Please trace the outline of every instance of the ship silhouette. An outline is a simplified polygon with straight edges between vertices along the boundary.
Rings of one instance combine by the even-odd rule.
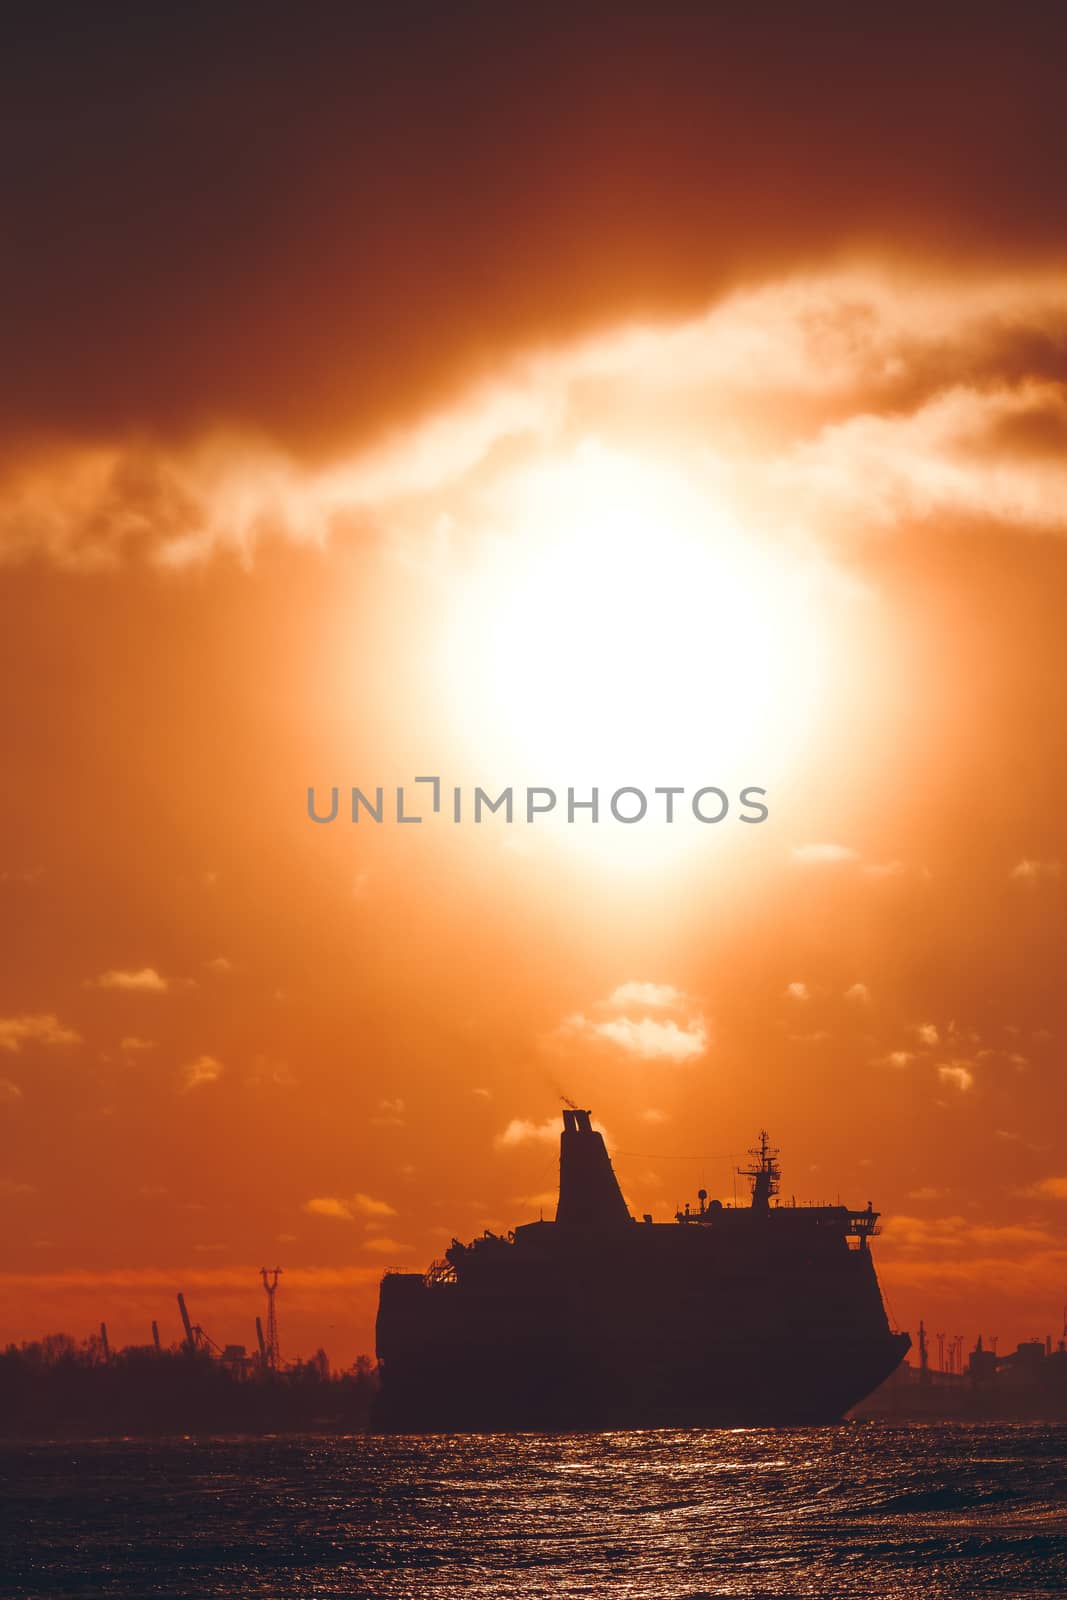
[[[444,1258],[425,1273],[389,1272],[381,1282],[376,1334],[381,1383],[372,1425],[383,1432],[498,1431],[813,1424],[835,1421],[877,1387],[902,1361],[911,1340],[889,1326],[869,1246],[879,1218],[873,1208],[782,1205],[776,1201],[781,1169],[765,1132],[752,1153],[750,1205],[732,1206],[700,1196],[666,1224],[630,1217],[601,1134],[592,1128],[589,1110],[564,1110],[556,1219],[521,1225],[504,1237],[488,1232],[466,1245],[454,1239]]]

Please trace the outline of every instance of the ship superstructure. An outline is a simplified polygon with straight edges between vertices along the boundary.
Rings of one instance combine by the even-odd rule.
[[[751,1181],[751,1203],[740,1207],[708,1199],[704,1190],[669,1223],[631,1217],[601,1136],[586,1109],[569,1108],[563,1112],[557,1217],[451,1246],[427,1273],[388,1273],[382,1281],[376,1328],[382,1384],[377,1426],[396,1431],[802,1424],[835,1420],[874,1389],[900,1363],[911,1341],[889,1327],[869,1248],[879,1217],[872,1207],[780,1205],[778,1155],[764,1132],[744,1173]]]

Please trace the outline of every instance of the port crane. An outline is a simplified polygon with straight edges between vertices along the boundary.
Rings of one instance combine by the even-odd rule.
[[[212,1338],[200,1324],[192,1324],[183,1293],[179,1292],[177,1296],[178,1305],[185,1333],[185,1348],[191,1353],[200,1350],[210,1350],[220,1357],[224,1354],[222,1347]]]

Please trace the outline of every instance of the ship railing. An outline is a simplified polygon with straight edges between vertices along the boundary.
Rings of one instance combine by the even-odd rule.
[[[427,1287],[457,1282],[457,1275],[454,1266],[448,1261],[444,1259],[438,1259],[431,1263],[424,1275],[424,1281]]]
[[[857,1212],[848,1212],[848,1232],[853,1235],[871,1237],[879,1235],[881,1230],[878,1225],[880,1213],[868,1210]]]

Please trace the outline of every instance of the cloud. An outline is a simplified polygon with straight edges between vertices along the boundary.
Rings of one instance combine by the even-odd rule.
[[[667,1060],[679,1063],[689,1061],[705,1053],[708,1041],[707,1029],[703,1017],[691,1018],[683,1028],[675,1020],[646,1017],[640,1019],[622,1018],[595,1021],[579,1015],[569,1020],[571,1029],[591,1039],[607,1041],[627,1053],[644,1060]]]
[[[122,1037],[119,1047],[121,1052],[131,1054],[145,1052],[156,1048],[155,1041],[134,1035]]]
[[[878,879],[886,879],[900,877],[906,874],[909,870],[906,864],[896,859],[882,863],[865,863],[862,870],[867,876]],[[928,872],[924,872],[920,875],[929,876]]]
[[[188,1091],[217,1082],[224,1072],[224,1066],[218,1059],[206,1054],[202,1055],[186,1064],[182,1069],[184,1090]]]
[[[349,1221],[353,1220],[353,1213],[348,1203],[333,1197],[314,1197],[304,1203],[303,1210],[308,1214]]]
[[[1057,859],[1043,859],[1023,858],[1011,869],[1010,878],[1030,884],[1040,881],[1059,880],[1063,874],[1062,863]]]
[[[366,1217],[382,1217],[393,1216],[397,1214],[395,1208],[383,1200],[376,1199],[362,1192],[357,1192],[352,1198],[350,1204],[355,1212]]]
[[[560,1033],[567,1039],[580,1038],[591,1044],[606,1045],[642,1061],[663,1060],[681,1064],[692,1060],[705,1053],[709,1040],[708,1026],[702,1013],[682,991],[671,985],[632,980],[620,985],[589,1014],[578,1012],[565,1019]],[[663,1015],[673,1009],[675,1017]]]
[[[1035,1186],[1036,1192],[1058,1200],[1067,1200],[1067,1177],[1051,1176],[1039,1181]]]
[[[922,1218],[905,1215],[889,1216],[882,1229],[882,1241],[898,1250],[911,1251],[941,1250],[956,1251],[972,1246],[1000,1248],[1008,1255],[1021,1245],[1043,1245],[1055,1242],[1047,1230],[1029,1223],[989,1224],[975,1223],[957,1214]]]
[[[171,1293],[176,1280],[190,1288],[209,1290],[233,1289],[247,1294],[250,1284],[258,1284],[259,1267],[253,1264],[212,1267],[199,1263],[184,1265],[159,1267],[68,1268],[46,1273],[0,1272],[0,1290],[5,1296],[36,1291],[65,1294],[82,1292],[94,1296],[107,1289]],[[380,1276],[379,1268],[350,1266],[332,1267],[286,1267],[283,1283],[291,1288],[334,1291],[374,1284]]]
[[[10,1053],[19,1053],[25,1043],[36,1043],[48,1046],[60,1046],[81,1043],[81,1037],[76,1031],[60,1023],[54,1014],[25,1014],[8,1018],[0,1018],[0,1050]]]
[[[832,843],[811,843],[793,848],[792,859],[803,865],[835,865],[859,862],[859,853],[850,847]]]
[[[684,1002],[684,995],[671,985],[648,982],[632,981],[618,986],[608,998],[607,1005],[621,1009],[630,1006],[646,1006],[656,1008],[669,1008]]]
[[[151,994],[160,994],[168,992],[171,983],[159,974],[154,968],[147,967],[137,970],[112,969],[103,973],[93,981],[93,986],[106,990],[118,990]]]
[[[1055,460],[1037,463],[1023,453],[980,449],[1003,424],[1031,409],[1040,396],[1050,407],[1063,408],[1058,385],[1031,380],[981,389],[963,381],[947,387],[908,412],[881,416],[868,411],[828,425],[815,439],[798,442],[788,458],[777,464],[778,483],[840,525],[850,515],[870,529],[943,517],[994,519],[1003,525],[1050,533],[1067,530],[1064,494],[1067,471]]]
[[[385,1201],[376,1199],[364,1193],[358,1193],[347,1199],[327,1196],[315,1197],[305,1202],[302,1209],[307,1213],[336,1220],[355,1221],[360,1219],[392,1217],[397,1215],[396,1210]]]
[[[542,1124],[523,1119],[512,1119],[494,1141],[499,1148],[535,1142],[541,1142],[554,1145],[558,1143],[562,1129],[559,1117],[548,1117]]]
[[[943,1083],[950,1084],[961,1092],[967,1092],[973,1087],[974,1079],[971,1062],[955,1060],[951,1062],[937,1065],[937,1070],[939,1078]]]
[[[404,1253],[410,1253],[414,1247],[409,1244],[399,1242],[389,1237],[375,1237],[363,1241],[362,1249],[381,1254],[396,1255]]]
[[[794,981],[787,984],[784,993],[786,997],[799,1002],[808,1002],[811,998],[811,992],[807,984],[801,981]]]
[[[376,1113],[370,1120],[372,1125],[399,1127],[404,1126],[405,1116],[405,1101],[400,1097],[392,1099],[385,1098],[378,1101]]]
[[[0,1077],[0,1104],[14,1104],[23,1098],[23,1090],[10,1079]]]
[[[662,1125],[670,1120],[668,1114],[658,1108],[652,1107],[648,1107],[641,1114],[642,1120],[654,1126]]]
[[[857,1003],[866,1004],[870,1002],[870,991],[868,986],[861,982],[856,982],[845,991],[844,998]]]
[[[141,555],[168,569],[230,551],[249,561],[263,539],[280,537],[315,548],[372,518],[402,544],[410,528],[466,524],[472,487],[511,469],[497,448],[507,440],[512,458],[529,461],[609,430],[620,394],[639,394],[672,422],[675,448],[698,460],[725,514],[745,530],[781,525],[822,544],[930,519],[993,518],[1004,528],[1067,533],[1067,451],[1036,448],[1066,431],[1064,276],[1054,272],[909,276],[856,268],[794,275],[726,294],[697,316],[617,325],[593,336],[500,358],[496,371],[372,446],[311,466],[263,443],[219,433],[171,448],[115,443],[69,445],[10,465],[0,488],[0,560],[45,559],[76,570],[110,566]],[[846,846],[816,843],[800,846],[797,859],[812,864],[856,859]]]
[[[863,877],[875,880],[886,880],[911,876],[920,879],[929,879],[931,875],[927,867],[913,868],[900,860],[876,861],[864,861],[859,852],[850,847],[835,843],[825,842],[805,844],[794,848],[791,853],[793,861],[802,867],[835,866],[857,866]]]
[[[921,1044],[928,1047],[936,1047],[940,1041],[940,1032],[934,1023],[915,1024],[915,1032]]]
[[[207,969],[217,975],[224,975],[230,973],[233,969],[233,964],[228,957],[219,955],[203,963]]]
[[[281,1088],[293,1088],[299,1080],[287,1060],[259,1053],[253,1058],[244,1075],[243,1081],[248,1087],[258,1088],[269,1086]]]
[[[885,1057],[881,1058],[879,1064],[884,1064],[896,1068],[901,1069],[906,1067],[916,1060],[915,1053],[905,1050],[896,1050],[888,1053]]]

